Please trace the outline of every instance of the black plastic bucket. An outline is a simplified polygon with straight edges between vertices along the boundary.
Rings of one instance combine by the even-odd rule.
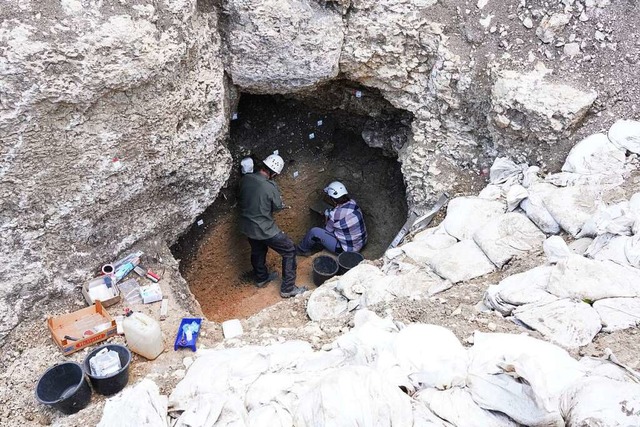
[[[364,260],[364,256],[357,252],[343,252],[338,255],[339,273],[341,276]]]
[[[91,399],[91,389],[86,379],[85,374],[81,365],[75,362],[66,362],[49,368],[40,378],[36,386],[36,397],[39,402],[57,409],[66,414],[74,414],[87,406]]]
[[[112,395],[119,392],[127,385],[129,377],[129,366],[132,358],[130,350],[126,347],[118,344],[108,344],[97,348],[88,354],[84,361],[84,368],[88,376],[95,391],[100,394],[105,395]],[[105,348],[117,352],[122,366],[120,370],[107,376],[101,377],[95,376],[91,374],[90,359],[96,355],[100,351]]]
[[[317,257],[313,260],[313,280],[315,285],[318,286],[322,285],[325,281],[332,277],[336,275],[338,271],[338,264],[336,260],[332,257],[326,255],[322,255]]]

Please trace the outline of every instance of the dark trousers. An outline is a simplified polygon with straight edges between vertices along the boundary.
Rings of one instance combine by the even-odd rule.
[[[294,242],[283,232],[281,232],[274,237],[264,240],[248,239],[251,247],[251,263],[258,282],[268,279],[268,270],[266,266],[266,257],[269,247],[282,256],[282,275],[281,292],[289,292],[295,287],[297,263],[296,260],[296,252]]]

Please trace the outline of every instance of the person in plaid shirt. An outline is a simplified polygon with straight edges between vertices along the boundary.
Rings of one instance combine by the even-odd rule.
[[[347,252],[358,252],[367,244],[367,233],[362,212],[355,201],[351,199],[345,186],[338,181],[334,181],[323,190],[328,196],[334,208],[325,210],[325,218],[326,222],[324,228],[314,227],[307,232],[302,241],[296,248],[299,255],[308,256],[315,250],[323,248],[334,253]]]

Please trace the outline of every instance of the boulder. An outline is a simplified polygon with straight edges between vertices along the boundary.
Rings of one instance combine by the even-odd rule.
[[[246,91],[257,93],[282,93],[293,92],[312,87],[337,76],[343,39],[343,23],[340,15],[330,8],[321,6],[318,2],[309,0],[233,0],[226,2],[222,22],[225,33],[226,67],[234,83]]]

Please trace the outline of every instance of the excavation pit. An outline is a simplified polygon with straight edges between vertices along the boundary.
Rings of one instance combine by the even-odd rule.
[[[219,322],[234,318],[245,318],[282,300],[279,294],[280,278],[264,288],[259,289],[253,285],[250,260],[250,248],[246,237],[240,233],[236,195],[240,177],[240,160],[248,154],[261,160],[275,150],[284,158],[286,167],[276,181],[281,190],[284,202],[289,208],[274,215],[278,226],[298,243],[310,227],[323,225],[323,217],[309,208],[322,199],[322,189],[330,182],[336,180],[343,182],[364,213],[369,239],[362,253],[366,259],[375,259],[381,256],[407,218],[407,209],[404,183],[399,164],[390,147],[372,148],[363,141],[363,132],[369,138],[376,133],[398,146],[408,134],[408,122],[406,114],[386,105],[387,111],[376,110],[377,118],[342,110],[311,107],[306,103],[278,96],[243,95],[231,124],[229,146],[235,165],[227,183],[215,201],[180,239],[172,249],[180,264],[181,273],[209,319]],[[313,281],[312,257],[298,257],[297,284],[315,288]],[[281,274],[280,257],[270,249],[267,259],[268,268]]]

